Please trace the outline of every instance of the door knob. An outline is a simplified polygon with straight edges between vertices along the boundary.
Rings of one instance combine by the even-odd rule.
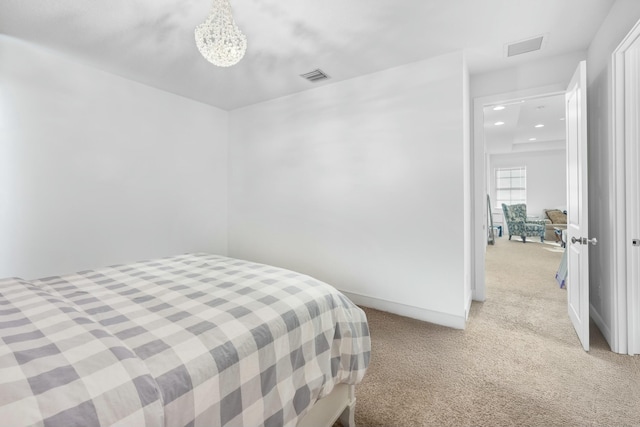
[[[577,243],[581,244],[586,245],[590,243],[595,246],[597,243],[597,239],[595,238],[589,239],[585,237],[581,237],[577,238],[575,236],[570,239],[573,244]]]

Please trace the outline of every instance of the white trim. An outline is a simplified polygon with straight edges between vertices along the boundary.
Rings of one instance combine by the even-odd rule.
[[[611,113],[614,171],[614,195],[615,214],[613,238],[614,258],[613,290],[614,294],[612,312],[614,333],[610,342],[613,351],[619,353],[640,354],[640,326],[638,320],[640,309],[640,291],[637,286],[639,279],[638,264],[632,257],[634,249],[631,245],[631,238],[640,238],[637,221],[639,213],[637,158],[639,126],[638,121],[627,123],[625,117],[637,117],[640,99],[627,96],[638,87],[627,87],[637,84],[637,77],[640,72],[636,63],[631,65],[626,62],[626,54],[640,37],[640,20],[612,53],[612,106]],[[636,79],[632,77],[628,83],[625,78],[625,71],[635,73]]]
[[[627,316],[628,320],[627,329],[627,354],[637,354],[636,335],[638,333],[636,320],[637,312],[634,308],[637,304],[638,291],[635,285],[639,281],[636,259],[637,250],[630,245],[631,238],[640,238],[637,228],[638,180],[637,148],[638,128],[637,118],[634,120],[638,105],[638,85],[634,78],[638,79],[638,55],[635,48],[625,49],[625,68],[624,91],[625,95],[624,120],[625,165],[626,185],[626,233],[625,246],[627,250],[626,255],[627,283]]]
[[[482,301],[486,300],[485,265],[485,254],[487,243],[487,233],[486,229],[487,219],[487,209],[486,200],[488,175],[486,169],[487,158],[485,153],[484,120],[483,110],[485,106],[506,103],[519,99],[536,98],[556,94],[564,94],[566,89],[561,83],[542,87],[474,98],[473,111],[473,119],[474,135],[472,147],[472,171],[473,177],[472,200],[472,234],[474,238],[474,244],[472,250],[472,267],[473,271],[472,282],[472,292],[473,300]]]
[[[471,234],[472,238],[471,261],[472,274],[471,279],[473,301],[482,301],[486,300],[485,281],[485,254],[487,243],[488,230],[486,229],[487,219],[487,194],[486,177],[483,106],[486,102],[478,103],[486,98],[474,98],[473,111],[473,124],[474,128],[473,141],[470,148],[472,161],[471,166],[472,187],[471,192]]]
[[[340,291],[356,304],[399,315],[411,318],[441,325],[457,329],[465,329],[465,315],[460,316],[439,312],[395,302],[381,299],[365,295],[344,291]]]
[[[612,278],[612,333],[608,341],[613,352],[620,353],[627,353],[627,324],[626,301],[626,250],[625,245],[626,235],[625,212],[626,208],[625,193],[625,178],[624,141],[620,135],[624,135],[624,123],[623,114],[619,113],[624,111],[624,84],[624,66],[620,67],[617,50],[613,52],[612,67],[612,88],[611,130],[614,152],[612,158],[613,163],[610,167],[614,172],[613,188],[611,192],[613,206],[615,206],[613,223],[612,244],[613,251],[611,255],[614,263]]]
[[[627,255],[627,309],[628,325],[627,329],[628,337],[628,354],[640,354],[640,326],[637,321],[640,309],[640,291],[637,286],[640,281],[640,275],[638,263],[638,253],[640,249],[632,246],[631,238],[640,238],[640,231],[638,221],[640,213],[638,191],[639,176],[638,171],[638,138],[640,138],[640,123],[638,123],[638,115],[640,111],[640,103],[638,79],[640,78],[639,56],[640,34],[640,20],[633,32],[631,43],[625,51],[625,113],[625,154],[626,163],[625,167],[627,180],[626,193],[627,207],[626,211],[627,227],[626,239]]]

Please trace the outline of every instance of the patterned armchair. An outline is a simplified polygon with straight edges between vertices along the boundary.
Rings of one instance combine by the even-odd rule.
[[[543,220],[528,219],[526,213],[526,204],[517,204],[509,206],[502,204],[502,208],[504,213],[504,218],[507,224],[509,236],[509,240],[511,240],[512,235],[520,235],[524,244],[526,241],[526,237],[530,237],[539,236],[541,241],[544,242],[545,228],[545,221]]]

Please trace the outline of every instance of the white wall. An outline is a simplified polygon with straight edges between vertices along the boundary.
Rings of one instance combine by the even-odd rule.
[[[579,51],[537,60],[525,63],[518,66],[480,74],[471,75],[471,94],[473,98],[525,90],[554,85],[561,83],[566,88],[579,62],[586,59],[586,52]]]
[[[550,150],[533,152],[496,154],[490,155],[490,164],[489,171],[491,200],[497,210],[501,207],[496,203],[495,178],[495,169],[525,166],[527,173],[527,215],[543,217],[543,209],[559,209],[563,210],[567,209],[566,186],[566,150]]]
[[[617,0],[593,40],[588,50],[587,67],[588,91],[587,98],[589,113],[588,121],[589,173],[589,236],[598,238],[598,245],[590,248],[590,292],[591,314],[600,328],[608,342],[612,343],[611,329],[614,322],[612,309],[613,305],[615,276],[614,272],[616,263],[614,246],[612,238],[616,219],[613,201],[615,168],[614,148],[611,138],[611,123],[610,119],[612,78],[611,71],[611,55],[617,46],[640,18],[640,0]]]
[[[0,35],[0,252],[0,277],[17,276],[28,278],[64,273],[111,264],[193,251],[209,251],[225,254],[227,246],[227,112],[81,65],[42,48]]]
[[[462,53],[455,53],[340,82],[230,112],[229,251],[231,256],[277,265],[309,274],[332,284],[363,304],[455,327],[464,327],[465,247],[465,173],[464,169],[465,137],[463,106],[464,63]]]

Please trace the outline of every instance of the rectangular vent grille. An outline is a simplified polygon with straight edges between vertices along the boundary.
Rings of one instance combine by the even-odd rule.
[[[507,57],[518,55],[534,51],[540,50],[542,46],[543,36],[539,36],[534,38],[519,42],[510,44],[507,47]]]
[[[317,69],[310,72],[303,74],[300,76],[311,82],[316,82],[330,78],[328,75],[321,70]]]

